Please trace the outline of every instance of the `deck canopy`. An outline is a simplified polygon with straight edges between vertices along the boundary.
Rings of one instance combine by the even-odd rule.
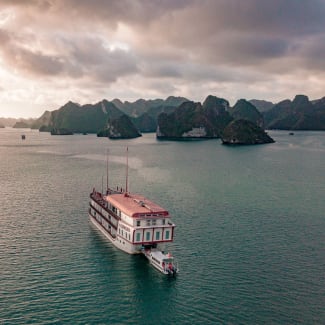
[[[169,216],[169,212],[157,204],[151,201],[143,196],[136,194],[131,194],[121,193],[119,194],[114,194],[106,196],[106,200],[118,209],[127,215],[134,218],[145,217],[164,217]]]

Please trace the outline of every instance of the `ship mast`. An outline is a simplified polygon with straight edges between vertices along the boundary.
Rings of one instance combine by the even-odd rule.
[[[106,191],[107,193],[109,186],[108,188],[109,180],[109,149],[107,149],[106,156]]]
[[[128,192],[128,146],[126,149],[126,186],[125,191],[127,195]]]

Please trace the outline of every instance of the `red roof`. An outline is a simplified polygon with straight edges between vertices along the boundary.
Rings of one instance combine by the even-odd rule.
[[[128,194],[123,193],[119,194],[113,194],[106,196],[106,200],[108,201],[117,208],[129,216],[134,217],[139,217],[139,214],[159,214],[165,216],[169,215],[168,211],[163,208],[157,204],[151,201],[143,196],[136,194]]]

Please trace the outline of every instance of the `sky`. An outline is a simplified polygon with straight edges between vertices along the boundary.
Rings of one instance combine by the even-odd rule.
[[[209,94],[227,99],[232,106],[239,99],[264,99],[275,103],[285,99],[293,99],[296,94],[305,94],[311,99],[322,98],[325,94],[325,0],[138,0],[0,0],[0,117],[39,117],[46,110],[56,110],[70,100],[80,104],[95,103],[104,99],[111,100],[118,98],[123,101],[134,101],[140,98],[149,99],[183,96],[191,100],[202,102]]]

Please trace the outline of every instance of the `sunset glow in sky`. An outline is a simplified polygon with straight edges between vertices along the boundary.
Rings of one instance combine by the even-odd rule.
[[[115,98],[126,100],[165,98],[171,95],[182,96],[201,102],[209,94],[228,99],[232,105],[238,99],[263,99],[277,102],[287,98],[291,99],[297,94],[306,94],[311,100],[325,96],[325,0],[142,0],[0,0],[0,117],[39,117],[44,111],[57,109],[70,100],[81,104],[98,102],[103,99],[111,100]]]

